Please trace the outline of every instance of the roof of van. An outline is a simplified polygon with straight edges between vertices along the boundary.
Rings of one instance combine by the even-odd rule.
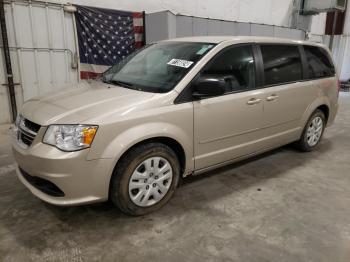
[[[166,40],[164,41],[172,41],[195,42],[200,42],[213,43],[217,44],[223,42],[227,42],[227,41],[235,43],[244,43],[248,42],[265,43],[277,43],[302,44],[309,45],[320,46],[324,47],[324,45],[308,41],[296,40],[287,39],[283,38],[268,37],[246,36],[196,36],[194,37],[189,37],[177,38]]]

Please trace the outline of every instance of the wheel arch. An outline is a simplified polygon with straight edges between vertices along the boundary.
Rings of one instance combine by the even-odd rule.
[[[329,117],[330,111],[330,104],[328,100],[324,97],[320,97],[317,99],[311,104],[309,106],[305,111],[301,119],[300,127],[303,129],[301,130],[303,130],[307,122],[312,114],[318,109],[322,111],[325,115],[326,119],[327,122]]]
[[[181,144],[176,140],[173,138],[165,136],[155,136],[136,142],[123,152],[115,163],[113,170],[111,173],[108,186],[108,195],[110,198],[113,177],[114,177],[116,172],[115,171],[118,167],[118,166],[121,162],[127,155],[130,151],[139,146],[150,143],[160,143],[166,145],[172,149],[175,153],[178,158],[180,165],[180,174],[184,173],[186,169],[186,154],[185,150]]]
[[[317,109],[323,112],[325,116],[326,120],[326,124],[327,124],[329,116],[329,106],[325,105],[327,104],[323,104],[319,106],[314,110],[318,110]]]
[[[139,146],[150,143],[160,143],[166,145],[172,149],[175,153],[178,158],[180,165],[180,169],[182,173],[185,172],[186,168],[186,155],[185,150],[181,144],[175,139],[170,137],[164,136],[154,136],[156,137],[151,137],[140,141],[135,143],[132,145],[120,155],[119,159],[117,160],[115,164],[115,168],[117,167],[120,162],[130,151]]]

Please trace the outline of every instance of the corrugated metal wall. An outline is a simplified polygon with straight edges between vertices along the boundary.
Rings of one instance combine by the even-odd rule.
[[[62,5],[41,3],[40,2],[10,1],[5,4],[5,11],[11,58],[14,76],[14,82],[19,84],[15,86],[18,108],[20,108],[23,102],[34,96],[40,95],[60,89],[78,82],[78,75],[76,67],[77,57],[75,39],[75,33],[72,14],[64,12]],[[7,86],[3,85],[7,82],[4,69],[5,68],[3,56],[1,54],[0,59],[0,123],[6,123],[10,122],[10,112]]]
[[[180,15],[175,15],[168,11],[160,12],[146,15],[146,39],[147,43],[160,40],[177,37],[212,35],[240,35],[263,36],[288,38],[292,39],[301,40],[305,39],[305,31],[285,27],[261,24],[246,23],[231,21],[219,20],[195,17]]]

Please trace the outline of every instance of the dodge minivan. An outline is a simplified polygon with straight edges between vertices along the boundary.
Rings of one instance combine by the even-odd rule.
[[[141,215],[154,211],[169,201],[182,177],[207,171],[293,142],[303,151],[315,150],[321,140],[325,127],[333,123],[337,111],[339,86],[336,72],[328,49],[322,45],[308,42],[273,38],[245,37],[188,37],[157,42],[144,47],[110,68],[97,79],[89,81],[83,81],[68,90],[31,99],[24,104],[13,128],[13,151],[17,166],[17,174],[21,182],[35,195],[46,202],[56,205],[75,205],[110,200],[125,213],[132,215]]]

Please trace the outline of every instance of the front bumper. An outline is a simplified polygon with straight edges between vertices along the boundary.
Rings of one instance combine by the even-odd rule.
[[[19,179],[34,195],[46,202],[56,205],[76,205],[88,203],[104,201],[108,199],[110,178],[114,167],[113,159],[85,160],[89,150],[87,149],[75,152],[63,152],[54,147],[41,143],[35,143],[27,149],[22,149],[15,139],[12,144],[13,152],[17,165],[16,171]],[[34,183],[32,177],[34,181],[45,182],[52,187],[56,186],[64,194],[53,194]]]

